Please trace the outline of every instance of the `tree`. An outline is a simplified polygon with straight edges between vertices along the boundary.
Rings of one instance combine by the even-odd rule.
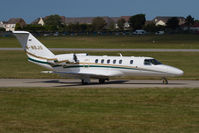
[[[157,32],[158,31],[158,27],[153,23],[149,23],[151,24],[148,24],[144,26],[144,30],[146,30],[148,32]]]
[[[51,15],[45,18],[47,19],[43,20],[45,21],[45,25],[47,25],[47,27],[48,27],[50,31],[57,31],[61,28],[63,27],[61,17],[58,15]]]
[[[110,21],[108,25],[108,30],[113,31],[115,30],[115,22],[114,21]]]
[[[1,27],[0,28],[0,32],[5,32],[7,30],[5,28]]]
[[[119,30],[124,30],[124,25],[126,21],[124,21],[126,20],[122,18],[118,20],[117,23]]]
[[[140,29],[142,29],[145,24],[146,21],[145,14],[138,14],[130,17],[128,22],[129,22],[131,29],[135,30]]]
[[[194,23],[199,23],[199,20],[194,20]]]
[[[190,27],[194,24],[194,18],[190,15],[186,17],[185,21],[185,25],[188,26],[188,31],[190,31]]]
[[[179,19],[177,17],[173,17],[169,19],[168,20],[166,24],[168,29],[169,28],[173,30],[176,30],[179,26]]]
[[[107,24],[105,20],[101,17],[97,17],[93,19],[92,22],[93,27],[95,31],[103,31],[105,27]]]
[[[26,25],[23,29],[23,30],[31,32],[42,32],[46,31],[45,27],[41,25],[35,24],[30,24]]]
[[[17,31],[18,30],[22,30],[22,28],[19,23],[16,23],[15,30]]]
[[[87,32],[88,30],[88,24],[80,24],[80,28],[79,28],[81,32]]]

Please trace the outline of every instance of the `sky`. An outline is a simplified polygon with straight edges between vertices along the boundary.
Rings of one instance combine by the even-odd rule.
[[[146,19],[151,20],[157,16],[181,16],[185,17],[189,15],[193,16],[195,19],[199,19],[199,10],[198,6],[199,4],[199,0],[0,0],[1,5],[0,12],[0,21],[7,21],[9,18],[18,17],[22,18],[28,23],[32,22],[35,19],[39,17],[44,17],[49,15],[56,14],[63,16],[70,17],[84,17],[107,16],[114,17],[125,16],[132,16],[136,14],[142,13],[146,14]]]

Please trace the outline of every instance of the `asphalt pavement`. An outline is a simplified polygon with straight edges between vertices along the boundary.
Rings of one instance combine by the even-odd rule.
[[[99,85],[98,80],[91,80],[91,83],[88,85],[82,85],[80,80],[76,79],[0,79],[0,87],[45,87],[56,87],[75,88],[199,88],[199,81],[197,80],[169,80],[167,85],[164,84],[163,85],[161,80],[111,80],[107,82],[104,84],[100,84]]]

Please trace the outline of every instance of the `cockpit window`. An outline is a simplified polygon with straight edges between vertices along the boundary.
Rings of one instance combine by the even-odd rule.
[[[158,65],[163,64],[155,59],[145,59],[144,61],[144,65],[149,65],[153,64],[154,65]]]
[[[151,63],[149,59],[145,59],[144,61],[144,65],[151,65]]]

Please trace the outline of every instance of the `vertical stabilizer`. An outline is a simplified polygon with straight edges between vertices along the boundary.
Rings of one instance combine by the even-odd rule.
[[[27,57],[32,56],[33,56],[37,58],[50,60],[55,58],[55,55],[47,48],[38,40],[30,33],[26,31],[13,31],[14,35],[15,35],[22,46],[22,48],[27,52],[25,53],[29,56]]]

